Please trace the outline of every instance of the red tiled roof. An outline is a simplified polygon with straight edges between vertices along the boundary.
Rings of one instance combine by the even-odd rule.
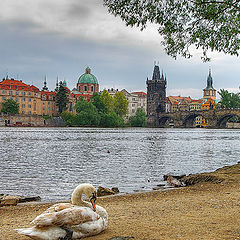
[[[32,85],[28,85],[22,82],[23,81],[16,80],[12,78],[13,79],[3,79],[0,83],[0,89],[11,90],[17,90],[32,91],[39,92],[39,89],[36,87]]]
[[[203,101],[203,99],[198,99],[200,100],[191,100],[191,103],[194,102],[202,103]]]
[[[190,102],[192,99],[190,97],[186,97],[174,96],[168,96],[178,101],[180,101],[185,100]]]
[[[144,96],[148,95],[144,92],[132,92],[132,94],[136,94],[140,96]]]

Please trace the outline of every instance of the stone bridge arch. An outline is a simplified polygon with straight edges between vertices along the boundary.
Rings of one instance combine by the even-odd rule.
[[[227,113],[229,114],[226,114],[218,118],[217,125],[217,127],[222,128],[226,128],[226,125],[229,119],[235,116],[236,116],[240,117],[240,114],[231,113]]]
[[[190,128],[194,127],[194,124],[196,117],[201,116],[203,115],[200,113],[189,113],[189,115],[187,115],[184,119],[183,123],[183,127]]]
[[[165,127],[174,126],[174,119],[170,116],[161,116],[163,117],[159,117],[159,119],[158,124],[159,122],[159,127],[163,127],[161,128]]]

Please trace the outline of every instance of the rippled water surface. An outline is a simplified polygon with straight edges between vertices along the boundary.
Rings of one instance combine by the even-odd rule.
[[[67,200],[75,186],[83,182],[92,182],[96,187],[100,185],[108,187],[117,186],[121,192],[132,192],[136,190],[149,190],[154,186],[162,181],[163,173],[184,174],[211,171],[223,166],[237,163],[240,159],[240,130],[177,129],[150,129],[138,128],[116,129],[78,128],[0,128],[0,193],[41,196],[43,200]]]

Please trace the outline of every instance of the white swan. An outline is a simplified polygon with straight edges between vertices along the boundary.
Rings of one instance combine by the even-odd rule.
[[[20,229],[15,229],[19,233],[25,235],[33,239],[44,240],[63,240],[80,239],[85,237],[94,235],[98,234],[104,230],[107,226],[108,222],[108,215],[105,209],[95,204],[96,196],[96,189],[90,184],[81,184],[73,191],[71,200],[73,204],[67,203],[62,203],[53,205],[40,215],[33,220],[32,223],[34,226],[30,228]],[[85,194],[89,199],[91,203],[82,200],[82,194]]]

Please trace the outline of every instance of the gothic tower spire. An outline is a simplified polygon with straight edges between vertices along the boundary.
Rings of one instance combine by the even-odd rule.
[[[48,90],[47,85],[46,74],[44,80],[44,85],[42,89],[42,91],[47,91]]]

